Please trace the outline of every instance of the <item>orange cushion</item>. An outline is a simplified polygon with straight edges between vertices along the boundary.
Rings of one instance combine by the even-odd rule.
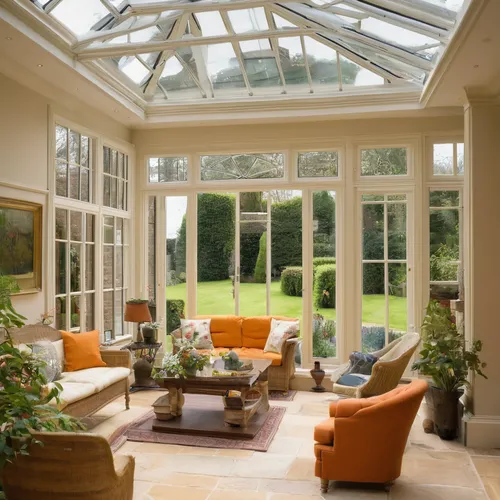
[[[211,319],[210,329],[212,340],[214,347],[242,347],[242,337],[241,330],[242,318],[237,316],[227,315],[215,315],[211,316],[208,315],[204,316],[196,316],[196,319]]]
[[[95,329],[94,331],[74,334],[69,332],[61,331],[64,346],[65,364],[64,371],[69,372],[90,368],[108,366],[102,359],[100,351],[99,332]]]
[[[287,321],[294,321],[294,319],[285,317],[275,316],[258,316],[254,317],[244,317],[242,321],[242,345],[243,347],[264,349],[268,337],[270,332],[272,318]]]
[[[334,438],[334,430],[335,418],[330,418],[316,425],[314,431],[314,440],[318,443],[325,445],[332,445]]]
[[[238,355],[242,359],[267,359],[272,361],[272,366],[281,366],[282,362],[282,357],[280,353],[269,352],[265,352],[261,349],[255,348],[248,348],[244,347],[242,348],[237,348],[233,349]]]

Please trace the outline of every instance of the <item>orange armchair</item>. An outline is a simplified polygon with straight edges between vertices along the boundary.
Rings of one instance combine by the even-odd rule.
[[[314,433],[316,462],[315,475],[321,479],[322,492],[327,492],[330,480],[389,484],[400,476],[403,455],[410,430],[428,385],[424,380],[416,380],[408,385],[400,386],[386,394],[365,399],[344,399],[330,404],[330,418],[316,426]]]

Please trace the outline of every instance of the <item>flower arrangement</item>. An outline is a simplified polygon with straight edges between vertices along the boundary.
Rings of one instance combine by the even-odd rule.
[[[160,319],[159,321],[149,322],[144,323],[144,326],[146,326],[154,329],[157,330],[161,328],[163,322],[161,318]]]
[[[38,324],[45,325],[50,325],[52,324],[54,320],[54,316],[53,314],[54,310],[52,310],[41,314],[40,315],[38,322]]]
[[[197,370],[203,370],[210,362],[210,356],[199,353],[195,348],[198,335],[194,332],[189,338],[175,339],[175,354],[167,353],[162,362],[162,368],[154,373],[153,377],[158,379],[172,376],[177,377],[194,376]]]

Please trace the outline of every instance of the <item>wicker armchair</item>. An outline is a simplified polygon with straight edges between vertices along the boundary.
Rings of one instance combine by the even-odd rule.
[[[355,387],[345,386],[337,383],[339,377],[340,369],[336,372],[333,388],[333,392],[351,397],[362,398],[383,394],[390,391],[396,387],[420,342],[420,336],[416,333],[407,333],[398,339],[387,345],[384,349],[371,353],[379,359],[373,366],[371,375],[367,377],[367,381],[362,385]],[[344,365],[344,373],[348,366]]]
[[[2,474],[2,483],[8,500],[70,500],[74,499],[99,500],[132,500],[135,462],[133,457],[120,455],[113,458],[108,442],[102,437],[89,434],[60,432],[62,433],[38,433],[34,435],[44,445],[31,444],[29,456],[20,456],[12,463],[7,465]]]

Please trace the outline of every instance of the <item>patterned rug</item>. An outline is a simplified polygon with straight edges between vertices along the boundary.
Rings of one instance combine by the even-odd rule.
[[[263,452],[267,451],[278,429],[282,419],[286,411],[284,407],[271,407],[271,408],[264,423],[253,439],[235,439],[199,436],[195,435],[179,434],[171,434],[152,431],[152,423],[155,418],[154,412],[151,410],[131,423],[120,427],[108,440],[114,454],[126,441],[154,443],[225,449],[237,449],[257,451]]]
[[[297,391],[293,390],[286,391],[270,390],[269,393],[269,401],[293,401]],[[130,387],[130,393],[133,393],[146,390],[159,391],[166,391],[166,389],[159,387]],[[253,396],[251,393],[248,398],[250,400],[259,398],[258,395]]]

